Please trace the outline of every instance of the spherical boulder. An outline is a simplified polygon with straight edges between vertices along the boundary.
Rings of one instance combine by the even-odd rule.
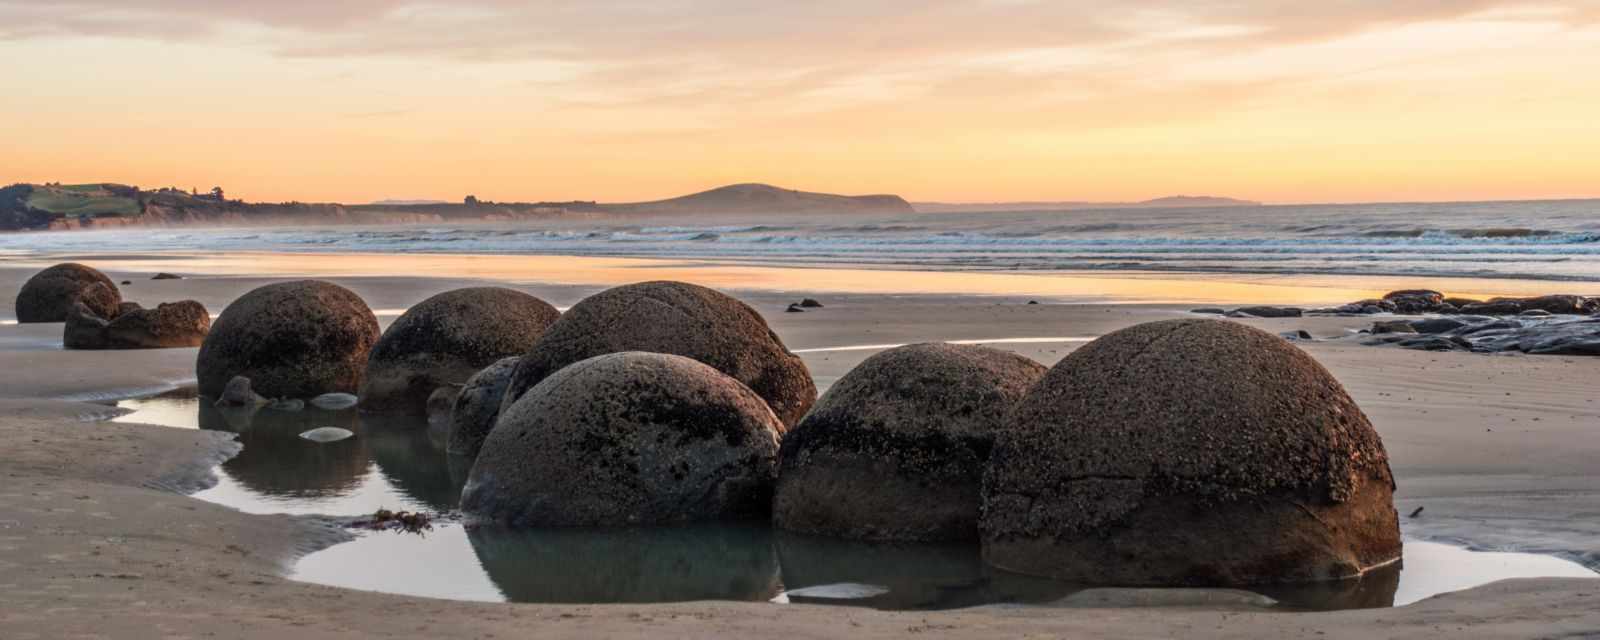
[[[563,367],[594,356],[625,351],[640,351],[680,355],[698,360],[738,380],[764,399],[786,427],[798,421],[816,400],[816,388],[803,361],[787,349],[755,310],[731,297],[708,288],[680,282],[658,281],[616,287],[584,299],[561,317],[520,363],[505,394],[502,411],[536,384]]]
[[[100,317],[109,319],[116,315],[121,301],[120,293],[113,281],[98,270],[78,263],[61,263],[48,268],[32,276],[20,289],[14,304],[18,323],[64,322],[72,313],[75,303],[81,302],[91,311]]]
[[[781,425],[763,400],[740,382],[690,358],[654,353],[626,352],[594,357],[565,368],[547,377],[504,412],[484,443],[462,491],[461,509],[474,519],[523,526],[588,526],[656,524],[768,515]]]
[[[200,394],[219,398],[229,381],[236,376],[248,377],[257,393],[270,398],[308,398],[331,392],[351,393],[359,389],[370,349],[379,337],[378,320],[360,297],[343,287],[317,280],[300,280],[267,285],[248,292],[230,304],[214,322],[199,351],[196,370]]]
[[[439,386],[463,383],[475,373],[502,358],[526,353],[560,315],[553,306],[527,293],[500,287],[474,287],[439,293],[408,309],[388,327],[371,351],[360,393],[360,408],[366,412],[425,416],[429,395]]]
[[[503,396],[520,357],[511,357],[497,361],[472,376],[459,392],[449,413],[447,451],[452,454],[475,457],[484,440],[495,425],[499,415]]]
[[[903,346],[870,357],[837,381],[803,420],[785,435],[780,448],[780,471],[773,504],[774,524],[785,529],[844,538],[900,540],[977,540],[981,479],[996,433],[1008,427],[1004,419],[1014,404],[1043,376],[1047,368],[1020,355],[981,346],[932,343]]]
[[[1243,325],[1213,320],[1174,320],[1139,325],[1106,335],[1065,357],[1017,405],[1008,419],[1013,428],[999,434],[984,480],[981,526],[985,561],[1005,570],[1084,583],[1131,585],[1238,585],[1346,579],[1398,559],[1402,547],[1392,496],[1394,486],[1384,446],[1369,421],[1333,376],[1308,355],[1274,335]]]

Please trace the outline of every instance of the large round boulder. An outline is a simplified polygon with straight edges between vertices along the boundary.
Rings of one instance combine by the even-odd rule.
[[[594,356],[625,351],[640,351],[681,355],[702,362],[740,381],[764,399],[786,427],[798,421],[816,400],[816,387],[803,361],[787,349],[755,310],[731,297],[708,288],[680,282],[658,281],[616,287],[586,298],[562,316],[520,363],[506,392],[503,410],[548,376],[566,366]]]
[[[308,398],[327,393],[353,393],[359,390],[369,352],[380,335],[377,320],[363,300],[351,291],[326,281],[302,280],[267,285],[248,292],[230,304],[214,322],[199,351],[196,368],[200,394],[219,398],[229,381],[236,376],[248,377],[257,393],[270,398]]]
[[[16,299],[15,312],[19,323],[63,322],[72,314],[75,304],[80,302],[96,315],[108,319],[116,315],[121,301],[120,293],[113,281],[100,271],[78,263],[61,263],[48,268],[32,276],[20,289]]]
[[[1005,417],[1015,403],[1043,376],[1047,368],[1019,355],[986,347],[935,343],[903,346],[870,357],[835,383],[805,418],[785,435],[780,450],[780,472],[773,505],[774,524],[784,529],[845,538],[903,540],[977,540],[981,477],[997,432],[1007,427]]]
[[[447,451],[452,454],[472,457],[476,456],[480,448],[497,421],[505,391],[520,358],[513,357],[500,360],[475,374],[467,381],[455,399],[450,412],[447,443]]]
[[[1394,486],[1385,449],[1369,421],[1333,376],[1307,354],[1269,333],[1238,324],[1212,320],[1173,320],[1139,325],[1104,336],[1062,359],[1016,407],[1009,418],[1013,428],[1000,433],[984,479],[982,528],[985,560],[1001,569],[1083,583],[1131,585],[1235,585],[1318,581],[1354,577],[1399,558],[1401,543],[1392,496]]]
[[[500,287],[474,287],[439,293],[412,307],[391,324],[371,351],[360,395],[360,408],[366,412],[425,415],[428,397],[439,386],[465,383],[474,373],[503,358],[526,353],[561,314],[551,305],[527,293]]]
[[[520,526],[587,526],[652,524],[768,515],[781,425],[763,400],[744,385],[708,366],[685,357],[629,351],[592,358],[567,367],[542,381],[504,412],[483,445],[462,492],[461,509],[474,518]]]

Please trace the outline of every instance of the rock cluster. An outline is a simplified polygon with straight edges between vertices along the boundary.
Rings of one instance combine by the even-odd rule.
[[[1473,299],[1447,297],[1438,291],[1426,290],[1402,290],[1389,293],[1380,299],[1363,300],[1332,308],[1316,310],[1312,313],[1358,315],[1368,315],[1380,313],[1392,313],[1406,315],[1435,314],[1460,314],[1497,316],[1516,315],[1531,311],[1562,315],[1589,315],[1600,312],[1600,298],[1566,294],[1519,298],[1495,298],[1485,301]]]
[[[1012,353],[979,346],[940,344],[915,344],[888,350],[867,359],[834,384],[802,422],[785,435],[781,449],[779,479],[773,505],[773,523],[784,529],[846,538],[909,540],[977,540],[979,487],[995,434],[1007,427],[1006,412],[1046,372],[1044,366]]]
[[[73,313],[75,305],[82,303],[95,317],[114,318],[122,301],[117,285],[104,274],[93,268],[78,263],[61,263],[48,268],[32,276],[19,290],[15,303],[15,313],[19,323],[65,322]]]
[[[1393,482],[1383,444],[1364,415],[1333,377],[1309,356],[1273,335],[1239,324],[1212,320],[1176,320],[1136,326],[1104,336],[1067,356],[1016,406],[998,440],[984,480],[982,529],[986,562],[1010,571],[1081,582],[1132,585],[1234,585],[1350,578],[1399,557],[1400,537],[1392,500]]]
[[[439,293],[412,307],[393,322],[371,350],[359,396],[362,411],[424,416],[429,395],[440,386],[465,383],[474,373],[503,358],[526,353],[561,315],[553,306],[524,292],[498,287],[474,287]]]
[[[707,288],[680,282],[656,281],[616,287],[586,298],[560,317],[519,363],[506,391],[502,407],[503,412],[533,386],[566,366],[595,356],[626,351],[638,351],[678,355],[698,360],[741,382],[763,398],[786,427],[798,421],[816,400],[816,387],[803,361],[784,346],[756,310],[731,297]]]
[[[369,351],[380,335],[376,318],[361,298],[343,287],[321,281],[301,280],[268,285],[252,290],[230,304],[215,322],[200,348],[195,369],[201,395],[220,398],[228,382],[238,375],[248,377],[257,393],[272,398],[308,398],[331,392],[353,393],[360,387]]]
[[[1525,316],[1502,318],[1483,316],[1455,316],[1425,319],[1380,321],[1360,339],[1363,344],[1374,346],[1397,346],[1402,348],[1432,351],[1467,351],[1481,353],[1517,352],[1537,355],[1600,356],[1600,318],[1590,317],[1574,318],[1549,315]]]
[[[742,383],[704,364],[685,357],[655,353],[625,352],[594,357],[564,368],[545,378],[504,411],[483,445],[462,492],[461,510],[478,519],[524,526],[588,526],[653,524],[757,516],[767,513],[777,469],[778,438],[783,427],[766,403]]]
[[[201,345],[209,331],[211,324],[210,316],[205,307],[196,301],[186,300],[172,303],[162,303],[152,309],[143,308],[136,303],[122,303],[110,317],[100,315],[80,301],[75,304],[74,314],[67,316],[62,343],[66,349],[145,349],[195,347]]]

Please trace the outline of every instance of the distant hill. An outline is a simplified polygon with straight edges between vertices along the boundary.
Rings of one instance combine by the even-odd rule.
[[[119,184],[50,185],[18,184],[0,188],[0,231],[93,228],[129,226],[422,223],[456,220],[505,220],[671,214],[693,215],[795,213],[915,213],[909,202],[895,195],[846,196],[798,191],[759,184],[734,185],[671,199],[650,202],[603,204],[590,201],[511,203],[484,202],[469,196],[458,202],[423,200],[390,200],[361,205],[329,203],[251,203],[226,198],[220,188],[202,194],[170,188],[147,190]]]
[[[646,202],[598,205],[602,210],[613,213],[634,214],[727,214],[770,213],[914,213],[915,209],[904,199],[895,195],[874,195],[848,196],[798,191],[762,184],[737,184],[670,199]]]
[[[931,213],[976,212],[1060,211],[1069,210],[1100,209],[1192,208],[1211,207],[1245,207],[1262,206],[1260,202],[1222,197],[1180,195],[1133,202],[1054,201],[971,203],[953,203],[919,202],[913,204],[917,211]]]

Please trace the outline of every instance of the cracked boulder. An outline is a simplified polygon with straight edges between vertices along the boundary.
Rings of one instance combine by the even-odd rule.
[[[743,384],[706,365],[685,357],[655,353],[625,352],[594,357],[566,367],[544,379],[502,413],[473,464],[461,496],[461,510],[476,520],[520,526],[628,526],[769,516],[781,424],[763,400]]]
[[[816,388],[807,368],[799,357],[789,351],[758,312],[740,301],[711,289],[681,282],[657,281],[615,287],[586,298],[560,317],[519,363],[506,392],[502,412],[540,381],[568,365],[595,356],[626,351],[664,353],[688,357],[708,365],[746,385],[764,399],[786,427],[798,421],[817,399]]]
[[[1317,361],[1278,337],[1243,325],[1212,320],[1175,320],[1138,325],[1105,336],[1066,356],[1018,404],[1010,416],[1011,429],[1001,432],[984,479],[982,529],[984,560],[1005,570],[1084,583],[1163,586],[1222,586],[1349,579],[1399,558],[1401,546],[1388,459],[1379,435],[1340,384]]]
[[[870,357],[835,383],[805,418],[784,436],[780,454],[780,475],[774,499],[774,524],[787,530],[852,539],[909,540],[976,540],[980,482],[996,433],[1006,427],[1005,415],[1046,371],[1044,366],[1012,353],[982,346],[929,343],[897,347]]]

